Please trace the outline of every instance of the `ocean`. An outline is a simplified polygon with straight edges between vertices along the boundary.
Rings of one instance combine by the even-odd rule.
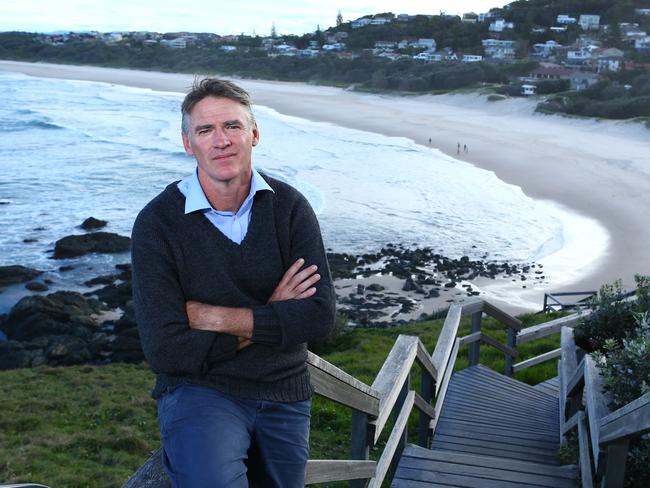
[[[543,262],[550,285],[568,284],[598,262],[606,252],[608,235],[596,221],[574,214],[551,202],[532,200],[517,187],[499,180],[496,175],[404,138],[395,138],[282,115],[269,108],[256,105],[254,110],[262,138],[252,154],[256,168],[295,186],[307,197],[319,217],[326,247],[336,252],[376,252],[388,243],[431,248],[449,257],[465,256],[516,263]],[[169,183],[182,178],[194,170],[195,162],[184,154],[180,137],[180,105],[183,95],[90,82],[44,79],[0,71],[0,229],[0,265],[20,264],[48,271],[56,289],[78,286],[91,277],[112,272],[113,265],[128,261],[128,255],[92,255],[72,260],[52,260],[53,242],[69,234],[82,233],[79,224],[90,215],[110,222],[105,230],[129,236],[137,212]],[[0,295],[0,314],[17,295]],[[70,263],[77,267],[74,273],[59,272],[59,267]]]

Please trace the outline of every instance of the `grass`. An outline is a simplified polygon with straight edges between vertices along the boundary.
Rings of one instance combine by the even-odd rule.
[[[83,488],[120,486],[148,457],[160,444],[156,421],[155,402],[148,396],[155,377],[145,364],[111,364],[103,366],[41,367],[0,372],[0,483],[39,482],[55,487]],[[418,335],[431,353],[444,321],[439,320],[384,329],[359,329],[341,334],[318,351],[319,355],[366,383],[371,384],[399,334]],[[316,396],[312,406],[311,459],[344,459],[349,458],[351,410]],[[551,361],[519,373],[516,378],[534,384],[556,375],[555,362]],[[560,338],[556,335],[520,347],[521,360],[558,347]],[[501,372],[504,367],[503,354],[487,346],[481,345],[481,363]],[[484,319],[483,331],[501,341],[505,341],[505,334],[495,320]],[[390,424],[371,453],[371,458],[378,459],[391,428]],[[529,315],[521,318],[527,326],[548,320],[556,316]],[[462,348],[457,363],[458,370],[467,366],[467,348]],[[470,332],[469,317],[461,322],[461,335]],[[418,416],[415,412],[410,420],[410,433],[414,435]],[[415,367],[412,376],[414,389],[419,389],[419,373]]]

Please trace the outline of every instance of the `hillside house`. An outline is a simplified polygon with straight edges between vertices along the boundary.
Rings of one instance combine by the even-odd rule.
[[[497,59],[515,59],[515,53],[516,41],[509,40],[487,39],[481,40],[486,58],[487,57]]]
[[[531,96],[536,94],[536,85],[530,84],[524,84],[521,86],[522,90],[522,95],[527,96]]]
[[[564,14],[559,14],[556,19],[556,23],[562,25],[568,25],[575,24],[577,23],[577,19],[568,15]]]
[[[420,48],[435,51],[437,46],[436,42],[434,39],[424,38],[420,38],[415,42],[410,45],[413,47]]]
[[[491,23],[490,22],[489,31],[494,32],[502,32],[509,29],[514,29],[514,23],[510,22],[507,22],[503,19],[498,19]]]
[[[361,18],[351,22],[351,29],[355,29],[367,26],[371,24],[371,19],[367,18]]]
[[[558,48],[562,47],[562,45],[553,40],[549,40],[544,43],[540,43],[534,44],[530,54],[531,57],[545,59],[551,56]]]
[[[641,53],[650,53],[650,36],[646,36],[645,38],[638,39],[636,40],[634,45],[635,49],[636,50]]]
[[[471,13],[464,13],[462,16],[461,21],[465,23],[477,23],[478,19],[478,15],[473,12],[469,12]]]
[[[461,61],[465,63],[481,62],[483,60],[483,56],[479,55],[475,55],[465,54],[462,57]]]
[[[624,62],[624,52],[615,48],[597,48],[592,50],[592,55],[593,59],[592,64],[599,73],[604,71],[617,72],[621,70]]]
[[[589,15],[581,14],[578,22],[582,30],[598,30],[600,26],[600,15]]]

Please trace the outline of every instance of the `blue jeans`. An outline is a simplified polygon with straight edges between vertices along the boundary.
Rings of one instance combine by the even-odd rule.
[[[291,488],[304,487],[304,478],[309,449],[310,400],[288,403],[267,401],[245,400],[208,388],[185,384],[171,390],[158,400],[158,419],[163,445],[163,463],[174,488],[235,488],[264,487]]]

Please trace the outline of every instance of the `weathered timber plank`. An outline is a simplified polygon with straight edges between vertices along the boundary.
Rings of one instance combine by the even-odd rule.
[[[454,344],[449,357],[450,366],[445,371],[441,381],[436,386],[435,418],[432,419],[431,424],[431,429],[435,434],[435,428],[442,409],[450,380],[453,373],[453,364],[455,363],[459,347],[459,341],[454,339]]]
[[[413,469],[417,469],[430,472],[460,475],[471,477],[505,481],[526,484],[533,484],[540,487],[559,488],[575,488],[574,480],[546,475],[516,471],[509,471],[492,467],[475,466],[471,465],[448,462],[425,460],[409,457],[405,457],[400,462],[400,467]]]
[[[558,358],[561,354],[561,348],[558,348],[526,360],[517,363],[513,365],[513,371],[517,372],[532,366],[543,363],[551,359]]]
[[[523,327],[521,321],[520,321],[497,307],[486,301],[484,301],[483,311],[488,315],[494,318],[502,323],[508,327],[517,331],[521,330]]]
[[[506,445],[513,445],[521,447],[526,447],[528,446],[540,449],[557,450],[558,444],[557,439],[548,439],[542,440],[534,439],[518,436],[517,437],[502,433],[492,428],[489,432],[481,432],[472,428],[460,428],[448,426],[446,422],[443,422],[437,426],[437,434],[441,436],[443,435],[469,439],[470,440],[479,440],[493,442]]]
[[[538,463],[509,459],[499,458],[491,456],[478,456],[470,454],[442,451],[438,450],[424,449],[410,444],[405,450],[403,456],[414,457],[439,461],[444,461],[473,466],[482,466],[505,470],[543,474],[548,474],[558,477],[573,479],[577,476],[577,471],[575,465],[556,466],[542,465]]]
[[[461,475],[426,471],[419,469],[401,468],[399,472],[400,479],[407,479],[411,483],[417,482],[436,483],[447,486],[470,488],[522,488],[528,486],[536,486],[529,483],[512,482],[508,481]],[[408,485],[412,487],[418,485]]]
[[[471,447],[483,447],[493,449],[495,453],[512,452],[519,452],[524,446],[515,444],[505,443],[498,441],[480,439],[479,437],[471,438],[436,433],[434,441],[438,443],[447,443],[459,445],[465,445]],[[526,451],[530,454],[553,457],[556,453],[558,445],[550,447],[546,446],[541,447],[527,446]]]
[[[600,435],[599,439],[601,447],[605,444],[628,438],[650,432],[650,392],[646,394],[602,418],[600,424]]]
[[[497,384],[499,388],[508,391],[516,392],[517,396],[530,396],[543,401],[555,402],[554,398],[547,395],[531,386],[512,378],[509,378],[482,365],[475,366],[477,367],[467,368],[458,372],[458,378],[478,380],[482,383],[488,381]]]
[[[383,451],[376,468],[374,477],[369,481],[368,488],[380,488],[387,473],[396,451],[402,439],[403,433],[408,421],[408,418],[414,404],[415,392],[411,391],[407,394],[400,412],[396,420],[389,438]]]
[[[544,433],[548,435],[553,435],[557,436],[558,432],[558,427],[542,427],[531,425],[530,423],[516,422],[511,422],[506,425],[511,429],[515,428],[527,433]],[[473,412],[468,411],[464,413],[452,412],[454,411],[441,415],[438,421],[440,422],[459,421],[465,422],[470,424],[479,422],[476,416]],[[496,420],[488,418],[482,418],[479,424],[489,426],[494,429],[502,430],[504,426],[503,420]]]
[[[572,376],[568,379],[566,391],[567,398],[568,398],[576,394],[578,389],[583,385],[584,379],[584,371],[585,361],[583,357],[583,360],[579,363]]]
[[[358,390],[364,392],[370,396],[379,397],[378,392],[371,387],[325,360],[316,355],[310,351],[308,351],[308,356],[307,363],[313,367],[320,370]]]
[[[603,393],[603,385],[602,379],[593,360],[590,355],[585,355],[584,375],[585,389],[584,393],[586,402],[586,410],[588,415],[589,429],[589,436],[591,440],[595,468],[597,471],[602,457],[599,444],[600,426],[601,419],[606,416],[609,412],[607,399]]]
[[[557,410],[553,410],[554,416],[547,412],[538,413],[541,411],[532,408],[525,412],[510,410],[508,405],[496,401],[491,404],[475,405],[454,399],[448,397],[446,401],[449,409],[456,413],[469,413],[474,412],[478,421],[489,420],[501,420],[504,426],[512,424],[526,424],[540,428],[545,427],[552,429],[558,428]],[[446,412],[442,412],[442,418],[446,418]]]
[[[580,411],[575,414],[567,421],[565,422],[561,428],[561,432],[563,436],[564,435],[577,426],[579,419],[581,418],[580,415],[583,411]]]
[[[462,316],[471,315],[478,312],[483,312],[484,301],[481,299],[476,299],[469,301],[465,302],[461,305],[462,311]]]
[[[577,313],[568,316],[556,319],[540,324],[522,329],[519,333],[517,339],[517,345],[525,343],[560,332],[561,328],[566,327],[572,328],[578,325],[581,315]],[[582,313],[583,318],[588,313]]]
[[[624,488],[625,484],[625,476],[626,464],[629,446],[629,439],[623,439],[607,445],[606,449],[604,474],[601,484],[602,488]]]
[[[415,393],[414,401],[416,408],[427,415],[431,419],[435,418],[435,410],[431,404],[421,397],[419,394]]]
[[[441,331],[437,341],[435,349],[432,356],[432,362],[437,372],[436,385],[436,394],[437,396],[448,364],[453,368],[453,362],[450,361],[450,356],[454,347],[456,336],[460,322],[461,314],[461,306],[453,303],[450,307]]]
[[[418,339],[417,348],[416,361],[431,378],[435,382],[437,378],[438,373],[433,363],[429,354],[421,340]]]
[[[475,343],[476,342],[480,341],[483,335],[482,332],[478,331],[459,338],[458,337],[459,343],[461,346]]]
[[[346,382],[341,381],[339,378],[332,376],[325,371],[317,368],[310,364],[309,367],[311,385],[318,394],[337,402],[374,416],[378,415],[379,411],[379,399],[376,397],[358,389]]]
[[[460,444],[444,442],[439,442],[434,439],[431,444],[431,449],[469,453],[480,455],[514,459],[545,464],[552,465],[557,465],[558,461],[554,455],[551,456],[535,454],[520,450],[518,451],[500,451],[497,453],[494,449],[480,446],[469,446]]]
[[[461,397],[466,397],[465,392],[471,396],[482,396],[491,393],[490,396],[494,397],[498,396],[507,400],[513,404],[526,404],[530,402],[536,402],[544,408],[548,408],[556,403],[555,398],[528,385],[521,385],[511,384],[501,381],[495,381],[489,378],[483,378],[480,376],[470,376],[457,374],[454,379],[454,383],[452,387],[454,394],[458,393]]]
[[[336,481],[370,478],[375,474],[376,462],[374,461],[342,460],[309,460],[307,464],[305,480],[305,485]]]
[[[419,339],[415,336],[399,335],[388,356],[371,387],[380,394],[379,412],[376,419],[371,423],[375,426],[374,437],[374,443],[378,440],[402,389],[408,377],[417,353]]]
[[[580,411],[578,420],[578,434],[579,446],[580,468],[582,488],[593,488],[592,471],[588,433],[585,424],[585,417],[584,412]]]
[[[557,443],[557,438],[556,433],[544,431],[538,429],[530,430],[525,430],[505,427],[500,429],[498,435],[500,436],[517,439],[534,441],[546,443]],[[471,422],[453,419],[448,417],[443,417],[444,421],[440,424],[439,428],[462,431],[466,430],[471,432],[475,432],[481,434],[491,434],[495,432],[494,428],[486,425],[476,424],[475,420]]]
[[[501,343],[495,339],[485,334],[483,334],[481,338],[481,342],[491,346],[513,358],[519,357],[519,352],[507,345]]]

